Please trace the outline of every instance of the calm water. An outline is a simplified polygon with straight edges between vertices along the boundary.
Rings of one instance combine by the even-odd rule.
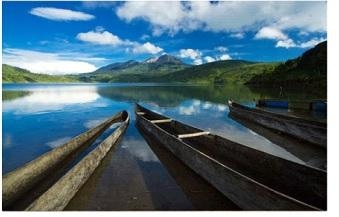
[[[264,97],[277,97],[280,90],[251,90],[243,86],[232,86],[218,87],[145,84],[3,84],[2,118],[3,122],[2,143],[3,158],[2,162],[4,174],[16,168],[87,130],[121,110],[127,110],[131,116],[131,121],[126,133],[118,146],[108,154],[103,163],[67,207],[70,210],[152,210],[237,209],[232,203],[222,196],[178,161],[175,157],[151,142],[147,143],[136,128],[133,106],[136,101],[153,110],[197,127],[220,135],[243,144],[301,163],[312,163],[316,164],[325,160],[324,153],[310,150],[309,155],[305,156],[285,146],[276,145],[285,138],[269,140],[257,134],[255,129],[246,128],[246,123],[240,123],[228,117],[229,108],[226,104],[227,99],[231,98],[243,104],[254,106],[253,99]],[[318,98],[323,97],[311,93],[299,92],[285,93],[285,98],[295,99]],[[98,139],[97,143],[110,133],[106,132],[103,136]]]

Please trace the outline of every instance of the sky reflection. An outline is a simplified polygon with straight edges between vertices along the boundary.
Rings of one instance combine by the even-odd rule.
[[[86,87],[72,87],[66,88],[62,87],[58,88],[54,87],[55,88],[37,89],[33,90],[29,95],[11,100],[5,101],[2,104],[3,108],[3,112],[12,112],[16,114],[32,114],[50,112],[59,110],[63,110],[66,106],[80,104],[87,104],[92,103],[91,106],[99,107],[103,107],[107,106],[103,103],[93,104],[93,102],[97,101],[101,96],[96,92],[96,88],[92,86],[88,86]]]
[[[108,84],[72,84],[68,85],[17,84],[4,84],[3,92],[12,92],[3,102],[2,116],[3,120],[3,172],[7,172],[16,167],[67,141],[71,138],[90,129],[120,111],[127,110],[131,116],[131,121],[120,147],[136,159],[135,160],[145,162],[160,162],[156,156],[149,147],[134,125],[134,102],[138,102],[154,111],[165,115],[179,121],[213,133],[237,142],[296,162],[303,163],[299,158],[291,153],[286,149],[273,143],[227,116],[230,111],[225,101],[230,97],[250,106],[254,106],[253,93],[244,91],[240,91],[243,95],[236,97],[239,92],[235,92],[226,88],[216,88],[200,86],[183,86],[177,87],[156,85]],[[111,130],[118,125],[112,125]]]

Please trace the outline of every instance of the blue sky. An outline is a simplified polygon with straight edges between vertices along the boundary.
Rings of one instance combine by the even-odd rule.
[[[200,64],[217,60],[240,59],[255,61],[284,61],[298,56],[308,49],[327,38],[326,29],[326,2],[200,2],[63,2],[3,2],[3,25],[2,29],[3,63],[18,66],[35,72],[53,74],[61,74],[91,72],[101,66],[116,62],[120,62],[132,59],[142,61],[148,58],[166,53],[176,56],[188,64]]]

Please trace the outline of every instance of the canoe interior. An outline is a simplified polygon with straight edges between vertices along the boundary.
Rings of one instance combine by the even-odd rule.
[[[327,176],[326,171],[321,170],[289,161],[260,151],[231,141],[219,136],[210,134],[201,136],[186,138],[182,139],[183,142],[228,167],[233,169],[246,176],[275,190],[321,209],[326,209],[326,190]],[[169,123],[154,124],[174,136],[185,133],[201,132],[202,130],[186,125],[177,121],[172,121]],[[137,110],[146,113],[141,116],[149,120],[160,119],[167,119],[167,117],[157,114],[153,112],[137,106]]]

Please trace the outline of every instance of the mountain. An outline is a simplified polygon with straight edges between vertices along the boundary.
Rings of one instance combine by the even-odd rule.
[[[183,82],[196,83],[219,84],[233,84],[231,83],[245,84],[250,86],[271,87],[279,86],[288,87],[310,87],[316,90],[326,91],[327,83],[327,43],[326,41],[305,52],[300,57],[281,63],[275,62],[271,63],[259,62],[254,62],[242,60],[232,60],[218,61],[195,66],[187,65],[177,58],[166,54],[158,57],[150,58],[142,62],[131,60],[126,62],[114,63],[103,67],[91,73],[66,76],[55,76],[36,74],[31,73],[26,70],[6,65],[3,65],[3,82],[67,82],[71,81],[94,82]]]
[[[19,83],[40,82],[77,82],[77,80],[69,77],[63,76],[57,76],[42,74],[37,74],[21,68],[12,66],[6,64],[2,64],[2,82],[7,83]]]
[[[142,62],[139,62],[131,60],[126,62],[118,63],[114,63],[100,68],[94,72],[80,75],[78,77],[81,81],[88,82],[108,82],[123,81],[128,82],[129,78],[147,76],[156,76],[169,73],[180,70],[190,67],[190,65],[187,65],[177,58],[166,54],[161,56],[157,57],[150,58]]]
[[[223,84],[228,83],[243,83],[250,79],[250,78],[258,73],[260,73],[264,70],[273,70],[277,63],[263,63],[253,62],[242,60],[226,60],[224,61],[218,61],[195,66],[188,68],[175,72],[158,77],[158,81],[169,81],[182,82],[205,83]]]
[[[305,52],[300,56],[294,59],[288,60],[286,62],[279,65],[273,71],[269,72],[266,71],[251,78],[246,84],[252,86],[272,86],[293,87],[297,86],[301,87],[311,87],[318,88],[326,92],[327,82],[327,41],[325,41],[320,43],[313,48]]]
[[[140,64],[140,63],[134,60],[128,60],[130,61],[122,62],[121,62],[110,64],[106,66],[102,67],[95,71],[96,72],[105,72],[109,71],[120,70],[135,66]]]

